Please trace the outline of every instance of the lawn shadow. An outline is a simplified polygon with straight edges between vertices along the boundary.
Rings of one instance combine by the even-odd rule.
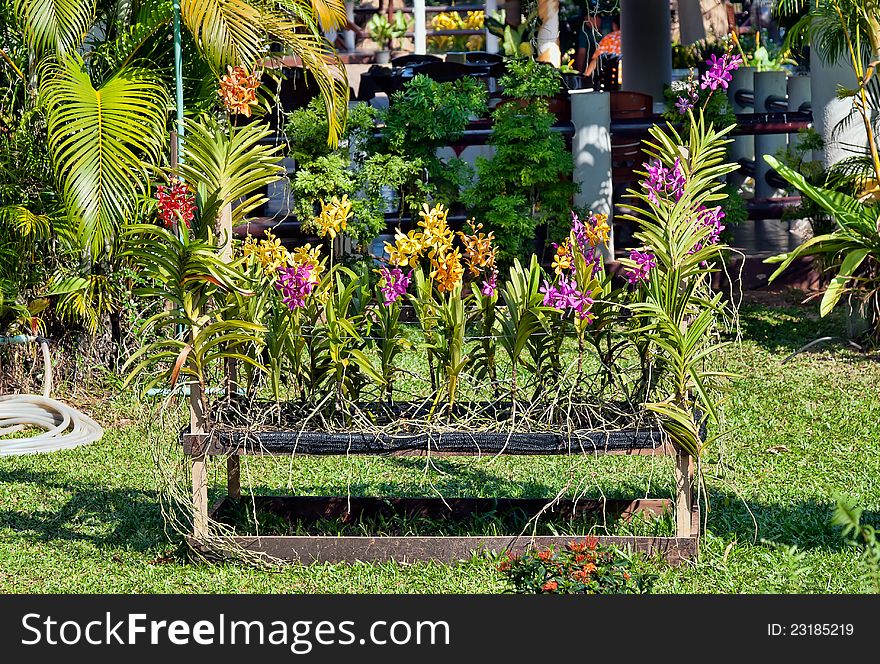
[[[738,541],[747,542],[766,540],[788,546],[796,546],[800,549],[840,549],[848,546],[842,537],[840,528],[832,525],[831,518],[836,505],[830,501],[805,500],[784,504],[762,503],[751,500],[744,501],[741,497],[731,493],[709,490],[709,513],[705,522],[707,529],[716,536],[725,537],[735,536]],[[862,513],[862,523],[880,528],[880,511],[865,509]]]
[[[58,473],[17,469],[13,470],[0,470],[0,483],[35,484],[48,489],[57,489],[69,494],[61,508],[34,509],[29,511],[0,508],[0,528],[7,528],[37,541],[65,540],[90,542],[99,548],[121,548],[138,551],[146,551],[168,544],[157,491],[136,489],[110,489],[93,483],[61,479]]]
[[[833,337],[828,341],[823,341],[816,350],[824,350],[830,347],[848,346],[845,323],[841,312],[835,312],[824,318],[819,318],[816,308],[788,306],[769,307],[762,305],[742,305],[739,323],[742,337],[772,353],[788,354],[824,337]]]
[[[30,510],[0,509],[0,528],[9,529],[34,541],[47,542],[55,540],[88,542],[101,549],[116,548],[144,552],[167,546],[169,542],[157,491],[135,489],[111,489],[88,482],[61,480],[57,473],[23,470],[0,470],[0,483],[35,484],[50,489],[58,489],[69,495],[58,509],[36,509]],[[735,494],[709,489],[710,508],[706,522],[707,529],[716,536],[749,542],[765,540],[806,550],[813,549],[839,550],[848,546],[837,528],[830,523],[834,505],[831,501],[805,500],[782,504],[743,500]],[[500,479],[483,469],[469,469],[467,481],[463,482],[461,468],[446,460],[437,460],[448,474],[434,485],[447,497],[462,495],[461,489],[479,483],[485,496],[527,496],[551,498],[557,493],[548,485],[537,482],[529,483],[527,491],[515,492],[516,483]],[[388,483],[341,484],[336,495],[369,495],[398,496],[403,494],[399,485]],[[608,498],[635,498],[644,496],[645,486],[627,482],[606,493]],[[334,486],[298,486],[298,495],[327,495],[334,492]],[[880,511],[865,509],[862,514],[862,522],[880,529]],[[255,486],[252,491],[260,495],[279,495],[277,487]],[[399,459],[402,466],[424,463],[417,459]],[[212,498],[219,498],[224,492],[212,489]],[[667,492],[665,488],[653,494],[662,497]]]

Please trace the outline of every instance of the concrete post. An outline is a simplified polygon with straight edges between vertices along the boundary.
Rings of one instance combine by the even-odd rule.
[[[706,33],[700,0],[678,0],[678,15],[680,40],[681,44],[691,44],[706,38]]]
[[[356,49],[356,36],[353,30],[346,29],[344,32],[345,47],[348,52],[354,52]],[[349,24],[353,25],[355,19],[354,12],[355,4],[354,0],[346,0],[345,5],[346,17]]]
[[[788,110],[792,112],[797,112],[803,103],[811,101],[811,82],[809,74],[804,74],[789,77],[787,83],[788,105]],[[793,133],[788,136],[789,145],[792,151],[799,141],[797,133]]]
[[[837,63],[825,63],[815,48],[811,48],[810,60],[811,74],[811,92],[814,129],[825,139],[825,150],[817,155],[814,151],[814,159],[822,161],[828,167],[844,158],[853,154],[853,149],[859,146],[867,146],[867,137],[863,125],[859,118],[835,129],[852,111],[852,99],[837,99],[837,90],[840,86],[851,90],[857,87],[855,75],[846,57]]]
[[[538,14],[541,21],[537,37],[537,57],[539,61],[551,63],[555,67],[559,67],[561,63],[561,54],[559,44],[559,0],[538,0]]]
[[[620,0],[622,68],[623,90],[645,93],[652,96],[654,104],[662,103],[664,87],[670,84],[672,75],[671,42],[671,21],[670,0]]]
[[[414,54],[426,54],[426,21],[425,0],[414,0]]]
[[[738,114],[754,112],[754,106],[741,104],[736,100],[735,93],[740,90],[754,91],[755,67],[741,67],[733,72],[731,84],[728,89],[728,98],[734,112]],[[755,158],[755,137],[751,135],[734,137],[729,149],[730,156],[732,161],[747,160],[752,162]],[[736,186],[741,186],[746,177],[739,171],[728,175],[728,182]]]
[[[497,53],[499,50],[499,38],[491,33],[487,28],[486,30],[486,51],[490,53]],[[485,11],[485,15],[487,19],[495,13],[498,9],[498,5],[497,0],[486,0]]]
[[[573,181],[580,186],[580,191],[574,197],[574,205],[588,209],[595,213],[607,214],[612,228],[612,200],[610,118],[610,93],[579,90],[570,90],[572,122],[575,130],[572,145],[574,164]],[[614,260],[614,238],[612,230],[608,243],[603,249],[603,255],[606,260]]]
[[[777,194],[777,189],[768,183],[766,177],[771,169],[764,159],[764,155],[776,156],[787,147],[787,136],[783,134],[760,134],[755,136],[755,198],[770,198]],[[766,71],[755,73],[754,82],[755,113],[768,113],[766,104],[769,97],[785,97],[787,93],[787,73],[783,71]]]

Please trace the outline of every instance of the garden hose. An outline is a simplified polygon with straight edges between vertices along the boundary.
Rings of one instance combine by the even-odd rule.
[[[38,337],[20,335],[12,337],[0,337],[0,344],[22,344],[36,342],[40,343],[43,358],[44,374],[43,395],[16,394],[0,396],[0,456],[5,456],[40,453],[72,448],[94,442],[102,437],[103,429],[93,419],[73,408],[50,397],[52,386],[52,366],[47,340]],[[44,429],[42,433],[25,437],[7,438],[11,434],[33,427]]]

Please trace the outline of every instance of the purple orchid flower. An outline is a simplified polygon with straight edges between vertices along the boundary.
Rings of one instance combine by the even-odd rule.
[[[281,291],[283,301],[291,310],[304,307],[306,303],[306,298],[313,292],[317,282],[313,277],[314,266],[310,264],[300,264],[289,267],[279,268],[277,275],[276,288]]]
[[[379,270],[384,284],[379,288],[382,292],[385,305],[390,305],[394,303],[405,294],[411,282],[412,270],[405,275],[398,266],[391,269],[384,267]]]
[[[655,255],[649,252],[642,252],[635,249],[631,250],[629,258],[635,262],[635,266],[627,271],[626,278],[631,285],[641,282],[647,282],[651,271],[657,266]]]
[[[706,60],[709,66],[709,70],[704,73],[699,86],[703,89],[710,89],[714,91],[720,88],[727,90],[729,85],[732,80],[732,72],[739,68],[742,63],[742,58],[738,55],[725,54],[720,58],[713,54]]]

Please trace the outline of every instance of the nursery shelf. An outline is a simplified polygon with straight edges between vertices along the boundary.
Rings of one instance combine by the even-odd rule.
[[[626,520],[638,512],[661,513],[675,511],[675,536],[598,536],[600,542],[651,555],[660,555],[673,564],[696,557],[699,540],[700,509],[694,498],[694,466],[692,456],[666,442],[658,430],[649,428],[612,431],[578,431],[567,433],[498,433],[458,431],[394,435],[372,432],[260,431],[224,428],[208,433],[182,433],[181,444],[192,465],[194,508],[193,531],[187,540],[194,549],[216,556],[237,549],[276,559],[305,563],[328,562],[433,560],[447,562],[466,559],[479,552],[520,552],[528,547],[561,546],[592,534],[534,535],[513,526],[506,535],[308,535],[216,535],[209,526],[210,516],[223,523],[237,507],[270,513],[291,523],[319,525],[318,520],[328,519],[347,528],[377,517],[427,518],[449,523],[473,516],[516,513],[527,517],[550,514],[567,518],[590,512],[599,514],[598,524],[608,518]],[[241,496],[240,455],[283,455],[466,456],[499,454],[540,455],[667,455],[675,457],[675,500],[651,498],[632,500],[568,500],[495,498],[489,499],[467,498],[446,499],[367,496],[361,497]],[[229,494],[209,510],[207,487],[207,464],[211,456],[226,458]]]

